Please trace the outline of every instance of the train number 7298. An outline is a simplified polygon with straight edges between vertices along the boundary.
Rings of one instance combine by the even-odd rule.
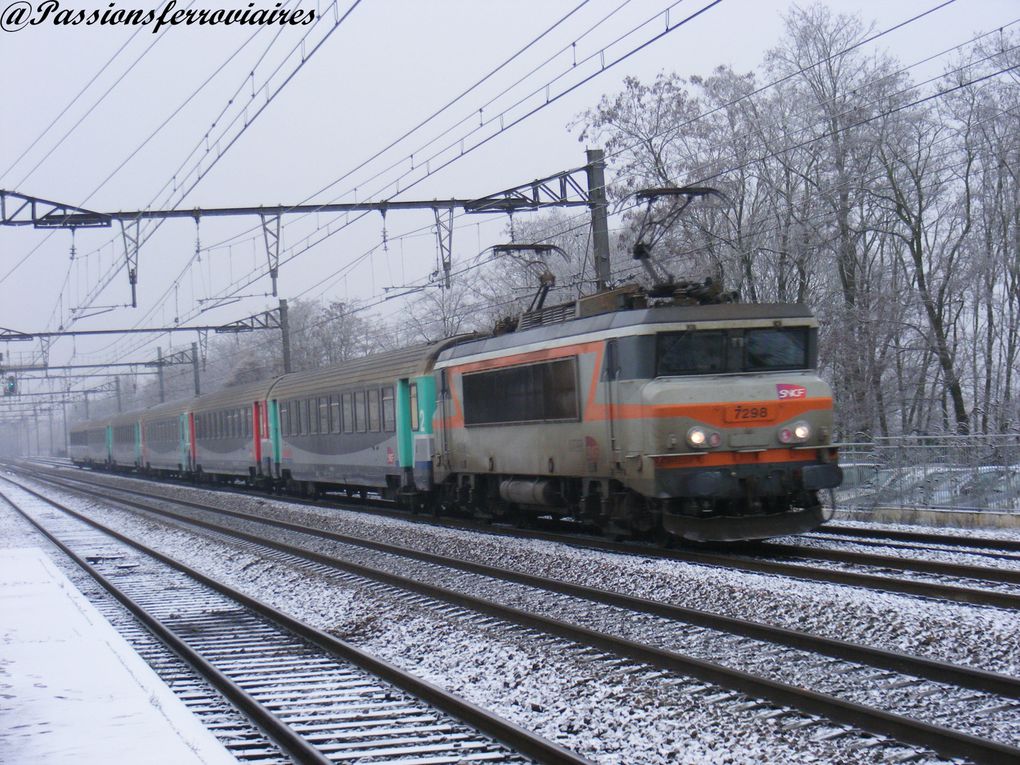
[[[729,407],[726,411],[726,415],[725,419],[730,422],[767,420],[771,419],[771,413],[768,406],[762,405],[745,405],[739,404]]]

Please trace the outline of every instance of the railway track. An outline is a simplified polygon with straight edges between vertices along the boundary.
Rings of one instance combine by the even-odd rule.
[[[717,641],[723,632],[729,638],[728,649],[737,650],[732,641],[765,640],[785,647],[786,653],[778,657],[773,649],[766,659],[783,663],[805,660],[794,655],[807,651],[824,654],[835,662],[826,671],[848,676],[850,684],[871,683],[871,695],[896,695],[896,691],[926,699],[925,706],[933,706],[932,696],[947,693],[946,684],[957,687],[941,711],[926,713],[936,718],[972,717],[984,711],[990,717],[1016,717],[1020,686],[1016,679],[777,629],[601,591],[447,559],[362,540],[354,539],[176,498],[154,497],[155,501],[230,517],[250,527],[253,523],[387,555],[413,559],[419,564],[507,581],[580,600],[627,611],[625,618],[633,621],[635,613],[670,622],[674,630],[679,622],[718,634],[699,638]],[[859,727],[917,745],[926,745],[947,756],[966,756],[982,762],[1006,762],[1020,756],[1020,751],[1008,743],[993,741],[814,691],[810,691],[655,645],[653,641],[633,640],[577,624],[585,619],[574,617],[573,623],[465,594],[483,589],[476,581],[455,589],[426,583],[426,572],[416,569],[414,579],[269,539],[123,497],[140,492],[122,490],[118,502],[259,545],[266,545],[285,555],[299,556],[423,595],[616,653],[620,656],[695,677],[733,691]],[[744,654],[761,650],[745,644]],[[959,688],[978,693],[961,694]]]
[[[851,551],[765,543],[755,546],[725,551],[702,549],[672,549],[626,541],[615,541],[583,534],[531,529],[509,529],[471,520],[414,516],[399,510],[362,504],[354,506],[345,502],[317,501],[286,498],[288,502],[319,507],[333,506],[409,521],[562,543],[619,553],[633,554],[758,573],[786,576],[798,579],[978,605],[1020,610],[1020,570],[962,564],[905,556],[878,555]],[[843,569],[830,566],[811,565],[811,561],[844,564]],[[888,571],[902,575],[889,576]],[[101,485],[105,476],[96,481]],[[79,476],[73,480],[88,480]]]
[[[60,512],[31,513],[1,490],[0,497],[68,556],[132,614],[145,629],[186,661],[203,680],[177,675],[190,690],[183,695],[185,703],[206,710],[206,721],[236,756],[243,761],[319,763],[360,761],[449,763],[484,762],[523,763],[532,761],[580,765],[587,760],[489,713],[174,560],[39,493],[26,490]],[[202,684],[212,685],[237,712],[225,713],[223,700],[212,700]]]

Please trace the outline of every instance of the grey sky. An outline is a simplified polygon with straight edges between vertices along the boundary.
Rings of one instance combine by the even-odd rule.
[[[523,0],[517,2],[364,0],[189,195],[159,193],[237,88],[236,111],[255,88],[259,95],[249,113],[262,104],[265,76],[309,27],[286,29],[252,79],[246,77],[275,30],[265,29],[167,127],[93,195],[105,178],[252,33],[252,28],[171,27],[38,169],[32,167],[156,38],[147,27],[133,37],[111,66],[41,141],[0,180],[0,188],[76,204],[103,211],[166,205],[167,199],[184,208],[328,201],[388,197],[395,189],[386,183],[411,166],[407,155],[464,118],[444,141],[467,135],[478,123],[478,108],[562,47],[569,49],[512,93],[522,95],[567,72],[549,88],[553,96],[583,70],[583,61],[626,31],[671,5],[667,0],[592,0],[517,62],[397,148],[322,194],[314,194],[388,144],[581,3]],[[727,0],[414,188],[399,198],[472,197],[584,164],[584,147],[565,125],[629,75],[650,80],[659,70],[702,75],[721,64],[752,71],[781,34],[786,1]],[[132,27],[55,27],[46,24],[0,35],[0,81],[5,99],[0,115],[0,172],[5,171],[136,29]],[[196,228],[191,220],[166,222],[139,255],[139,309],[119,309],[76,322],[76,329],[163,325],[190,314],[198,298],[213,295],[265,265],[256,219],[204,220],[197,231],[203,247],[229,239],[232,244],[204,253],[160,306],[155,303],[195,253]],[[380,244],[383,222],[376,213],[332,236],[281,269],[281,295],[361,300],[382,296],[384,287],[419,281],[435,267],[436,249],[430,214],[390,213],[385,223],[389,241],[342,277],[326,278]],[[1,228],[0,275],[38,248],[0,287],[0,326],[28,331],[53,328],[124,255],[116,230],[79,231],[75,238],[78,262],[70,264],[70,233]],[[906,65],[1013,20],[1020,15],[1016,0],[960,0],[878,43]],[[50,362],[152,357],[154,347],[135,337],[117,343],[108,337],[55,343]],[[832,1],[834,11],[856,13],[882,29],[938,4],[934,0]],[[501,240],[507,220],[497,217],[458,219],[454,259],[471,259],[484,247]],[[202,315],[190,323],[226,322],[273,306],[267,277],[240,292],[248,298]],[[325,215],[287,222],[285,248],[300,248],[302,239],[332,219]],[[129,300],[126,274],[119,273],[94,305],[121,305]],[[607,63],[666,25],[661,14],[650,28],[606,51]],[[708,4],[709,0],[685,0],[669,10],[670,24]],[[581,34],[622,4],[624,8],[588,37]],[[106,8],[108,3],[62,2],[64,8]],[[300,0],[299,8],[328,10],[324,1]],[[121,0],[117,8],[147,8],[145,0]],[[517,99],[509,96],[485,110],[486,117]],[[400,301],[391,301],[383,310],[400,311]],[[194,7],[214,7],[210,0],[195,0]],[[192,336],[178,335],[175,344],[191,343]],[[370,179],[397,161],[399,168]],[[0,351],[30,351],[12,344]]]

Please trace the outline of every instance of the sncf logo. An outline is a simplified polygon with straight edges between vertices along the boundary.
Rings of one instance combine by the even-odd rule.
[[[776,384],[777,395],[780,400],[797,399],[801,399],[806,397],[807,391],[804,386],[789,384]]]

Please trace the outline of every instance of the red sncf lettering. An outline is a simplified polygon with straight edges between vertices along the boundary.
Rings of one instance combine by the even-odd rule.
[[[778,399],[797,399],[806,397],[807,391],[804,386],[789,384],[776,384],[777,393]]]

